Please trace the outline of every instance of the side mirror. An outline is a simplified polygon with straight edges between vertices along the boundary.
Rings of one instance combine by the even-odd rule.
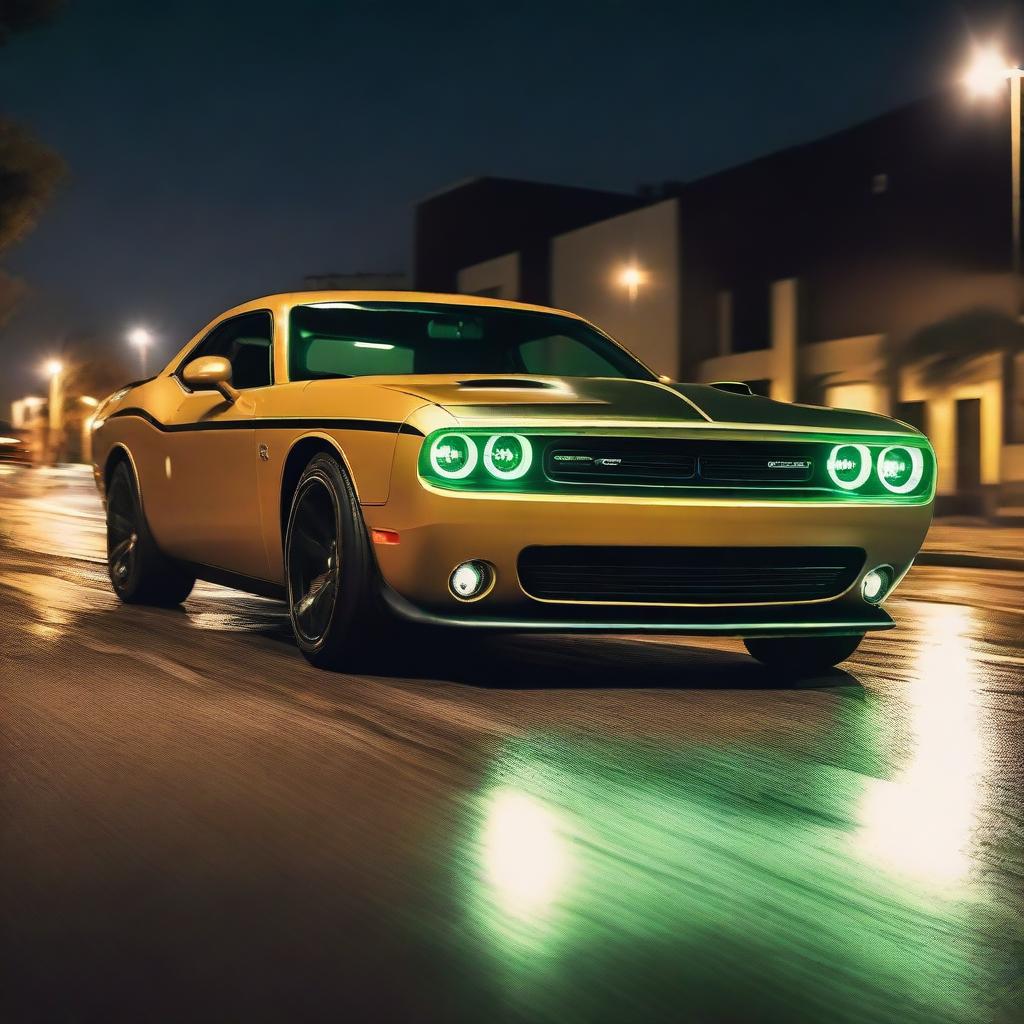
[[[239,398],[239,392],[231,385],[232,371],[231,364],[226,358],[218,356],[207,356],[194,359],[185,366],[182,372],[182,378],[185,384],[196,390],[219,390],[226,400],[233,403]]]

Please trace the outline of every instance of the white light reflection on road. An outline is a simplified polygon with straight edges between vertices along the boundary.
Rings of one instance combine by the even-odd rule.
[[[561,892],[569,866],[568,848],[558,817],[541,802],[514,788],[499,788],[488,796],[483,839],[484,870],[497,904],[511,917],[527,923],[538,923],[544,920]]]
[[[973,839],[977,823],[980,781],[985,757],[978,720],[979,671],[968,634],[972,611],[962,606],[920,605],[924,637],[920,653],[910,667],[904,728],[909,757],[905,767],[889,779],[870,779],[857,816],[862,824],[855,841],[861,853],[892,871],[935,886],[952,886],[966,878],[973,862]]]

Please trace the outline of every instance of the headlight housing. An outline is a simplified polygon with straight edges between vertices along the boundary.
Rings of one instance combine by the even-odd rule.
[[[769,427],[737,435],[733,432],[581,429],[575,432],[551,428],[496,428],[456,426],[431,432],[420,445],[418,473],[423,485],[446,490],[650,497],[683,496],[712,500],[768,500],[830,503],[923,504],[932,499],[935,479],[935,458],[928,441],[920,435],[888,435],[784,434]]]

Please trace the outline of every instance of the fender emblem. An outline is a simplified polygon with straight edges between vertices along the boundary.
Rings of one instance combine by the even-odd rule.
[[[258,454],[260,459],[265,462],[269,460],[269,448],[267,444],[261,443],[258,447]]]

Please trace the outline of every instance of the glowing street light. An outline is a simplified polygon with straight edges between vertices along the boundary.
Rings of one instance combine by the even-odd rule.
[[[130,344],[137,348],[140,353],[140,360],[142,375],[145,378],[147,371],[147,351],[153,340],[152,333],[143,327],[136,327],[129,332],[127,338]]]
[[[963,77],[963,84],[971,95],[979,98],[995,96],[1006,81],[1021,73],[1017,69],[1012,67],[995,47],[977,48]]]
[[[51,379],[55,378],[62,374],[64,368],[61,359],[52,358],[45,361],[43,365],[43,374]]]
[[[636,300],[640,286],[647,282],[647,274],[643,269],[634,263],[622,267],[619,271],[617,276],[618,284],[626,289],[631,302]]]

